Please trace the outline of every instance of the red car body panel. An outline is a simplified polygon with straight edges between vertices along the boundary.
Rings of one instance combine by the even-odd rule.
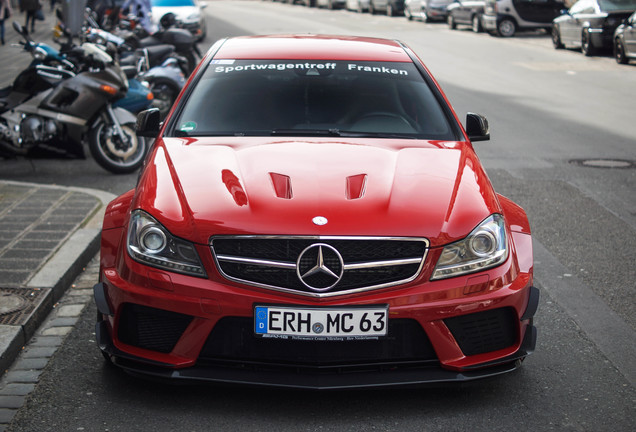
[[[533,266],[531,233],[526,214],[517,204],[495,193],[469,141],[432,141],[393,139],[278,137],[213,137],[191,138],[158,137],[135,189],[121,196],[108,206],[104,221],[101,250],[102,328],[103,349],[107,354],[173,370],[192,368],[217,322],[224,317],[254,317],[254,304],[330,306],[387,304],[390,319],[407,318],[417,321],[429,339],[442,369],[464,373],[526,356],[519,353],[532,326],[531,297]],[[218,269],[209,244],[213,236],[245,234],[299,236],[359,236],[425,238],[431,243],[421,271],[415,279],[402,285],[326,297],[315,297],[278,291],[228,280]],[[412,61],[402,45],[395,42],[365,38],[281,36],[236,38],[211,48],[202,65],[214,58],[240,59],[313,59],[363,61]],[[125,246],[131,211],[142,208],[175,236],[194,243],[207,277],[196,277],[151,267],[131,259]],[[492,214],[504,215],[510,253],[503,265],[466,275],[437,280],[430,280],[443,247],[465,237],[482,221]],[[122,342],[119,337],[122,306],[135,304],[194,317],[170,352],[157,352]],[[498,350],[471,355],[464,354],[444,319],[507,307],[515,315],[514,344]],[[330,223],[321,226],[311,223],[314,216],[325,216]]]

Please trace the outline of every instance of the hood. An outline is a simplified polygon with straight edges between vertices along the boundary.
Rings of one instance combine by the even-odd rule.
[[[166,138],[158,141],[138,184],[134,207],[146,210],[161,222],[175,235],[202,244],[208,243],[210,236],[234,234],[378,236],[427,237],[433,246],[443,245],[464,237],[487,216],[499,210],[494,192],[471,147],[463,143],[439,143],[408,140],[353,140],[314,139],[305,141],[255,138],[213,138],[199,139]],[[325,218],[327,223],[319,226],[311,220],[318,216]]]

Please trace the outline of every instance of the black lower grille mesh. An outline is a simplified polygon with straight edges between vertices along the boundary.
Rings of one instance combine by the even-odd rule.
[[[118,333],[118,339],[123,343],[145,349],[166,353],[171,352],[179,339],[192,320],[191,316],[128,303],[123,305],[119,320]]]
[[[516,341],[517,328],[515,311],[511,308],[502,308],[461,316],[455,317],[444,320],[463,353],[466,355],[474,355],[499,350],[512,346]]]
[[[203,364],[207,362],[224,361],[284,365],[292,367],[312,367],[338,365],[350,365],[364,363],[384,363],[438,360],[426,334],[417,321],[408,319],[390,319],[388,336],[377,340],[317,341],[259,338],[253,335],[253,318],[227,317],[219,321],[209,336],[199,356],[199,362]]]

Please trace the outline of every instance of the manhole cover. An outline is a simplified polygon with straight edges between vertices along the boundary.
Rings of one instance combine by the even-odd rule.
[[[601,168],[612,169],[617,168],[621,169],[632,168],[636,167],[636,163],[634,161],[617,159],[576,159],[569,162],[586,167]]]
[[[38,304],[41,296],[47,290],[20,288],[0,288],[0,324],[7,325],[21,325],[23,322],[33,311]]]
[[[15,294],[9,293],[0,293],[0,315],[4,315],[9,314],[20,311],[26,307],[27,303],[23,298]]]

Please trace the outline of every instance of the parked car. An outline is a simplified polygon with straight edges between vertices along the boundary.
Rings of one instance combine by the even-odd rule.
[[[621,64],[625,64],[629,63],[630,59],[636,59],[636,12],[617,28],[614,34],[614,53],[616,61]]]
[[[318,8],[324,7],[328,9],[344,8],[345,4],[345,0],[315,0],[315,6],[320,7]]]
[[[212,46],[162,126],[156,110],[142,111],[137,120],[137,134],[156,137],[135,189],[120,196],[107,206],[102,230],[99,283],[93,288],[99,315],[95,338],[106,359],[130,372],[164,378],[318,389],[380,386],[468,380],[496,375],[516,369],[535,346],[536,332],[533,321],[540,293],[533,285],[532,237],[527,217],[522,208],[495,192],[472,146],[490,136],[486,118],[469,112],[463,128],[437,83],[413,51],[398,41],[347,36],[290,35],[240,37],[220,40]]]
[[[190,31],[199,41],[204,39],[207,34],[206,21],[202,10],[207,7],[207,4],[198,0],[150,0],[151,6],[152,20],[155,25],[159,25],[160,20],[166,13],[173,13],[180,26]]]
[[[393,16],[402,15],[404,12],[404,6],[405,0],[370,0],[369,5],[369,12],[372,14],[383,12],[389,16]]]
[[[349,10],[355,11],[360,13],[365,12],[369,10],[369,6],[370,0],[346,0],[345,7]]]
[[[447,8],[448,17],[447,20],[448,24],[451,29],[456,29],[458,25],[466,25],[470,26],[474,32],[478,33],[483,31],[482,17],[484,12],[485,4],[485,0],[454,0]]]
[[[425,22],[444,21],[446,20],[447,14],[446,8],[452,0],[405,0],[404,14],[408,20],[417,19]]]
[[[636,0],[580,0],[568,10],[564,11],[562,15],[554,19],[552,27],[552,39],[555,49],[568,48],[580,48],[584,55],[591,56],[600,51],[610,51],[614,45],[614,33],[617,27],[636,10]]]
[[[550,31],[553,19],[561,14],[561,10],[565,7],[562,0],[486,0],[485,10],[482,19],[482,23],[485,30],[492,34],[504,37],[511,37],[515,35],[517,31],[543,29]]]

